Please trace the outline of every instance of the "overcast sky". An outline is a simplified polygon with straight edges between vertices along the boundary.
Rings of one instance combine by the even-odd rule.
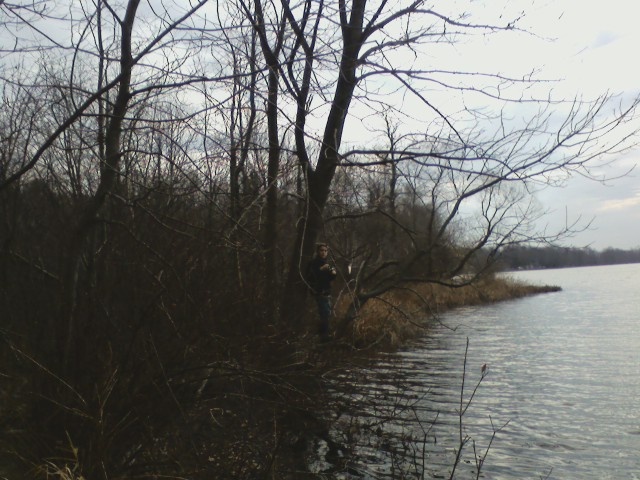
[[[502,18],[510,19],[526,12],[517,25],[537,35],[519,35],[511,32],[475,38],[473,42],[461,48],[467,70],[502,71],[505,67],[528,72],[535,68],[542,68],[540,76],[554,79],[563,78],[562,82],[554,85],[554,89],[570,98],[581,93],[592,98],[605,92],[618,93],[635,96],[640,92],[640,69],[637,52],[640,42],[640,2],[629,0],[513,0],[506,1],[479,0],[460,0],[466,9],[477,7],[472,19],[475,23],[486,12],[488,24],[495,21],[496,12],[491,10],[491,5],[501,9]],[[581,218],[584,226],[590,222],[590,228],[564,243],[579,246],[590,246],[597,249],[614,248],[640,248],[640,148],[620,156],[605,168],[594,167],[594,173],[612,179],[599,183],[577,177],[570,180],[565,188],[547,189],[536,194],[542,208],[553,211],[544,218],[550,230]],[[435,7],[457,9],[456,0]],[[630,171],[625,177],[617,178]]]
[[[523,31],[494,32],[490,34],[461,36],[449,50],[439,57],[433,45],[429,45],[432,60],[443,70],[498,73],[511,78],[524,78],[533,71],[537,71],[535,78],[546,80],[530,88],[536,98],[546,98],[547,89],[552,89],[554,98],[593,100],[608,93],[626,104],[640,95],[640,64],[637,53],[640,43],[640,2],[629,0],[547,0],[460,0],[435,4],[435,8],[445,13],[469,11],[471,23],[499,24],[520,17],[516,25]],[[625,249],[640,248],[640,148],[614,157],[607,157],[591,164],[590,173],[603,181],[596,182],[577,175],[570,179],[565,188],[548,188],[536,193],[535,197],[543,211],[548,211],[540,225],[549,235],[577,222],[577,227],[585,230],[561,243],[566,246],[589,247],[599,250],[611,247]],[[522,119],[532,116],[531,104],[508,104],[509,114]],[[447,90],[436,102],[440,108],[453,104],[452,92]],[[468,95],[465,99],[465,106],[470,106],[475,99]],[[487,102],[487,96],[478,96],[478,102]],[[414,107],[419,110],[425,107],[419,102]],[[567,103],[553,108],[567,109]]]
[[[633,94],[640,92],[640,67],[637,54],[640,43],[640,29],[637,24],[640,17],[640,2],[625,0],[610,0],[606,2],[591,0],[551,0],[533,2],[533,8],[525,6],[528,13],[523,22],[533,31],[556,41],[537,42],[532,39],[526,54],[519,57],[538,64],[552,75],[564,78],[565,88],[593,95],[606,91]],[[585,222],[592,220],[590,229],[564,243],[579,246],[589,245],[596,249],[613,248],[640,248],[640,149],[619,156],[609,167],[596,168],[596,172],[612,179],[601,184],[578,177],[570,180],[566,188],[546,190],[536,195],[542,206],[555,211],[545,219],[552,227],[564,224],[565,220],[573,221],[580,215]],[[517,43],[504,43],[505,57],[516,58],[515,52],[523,47]],[[623,178],[614,178],[632,169],[637,164],[636,169]]]

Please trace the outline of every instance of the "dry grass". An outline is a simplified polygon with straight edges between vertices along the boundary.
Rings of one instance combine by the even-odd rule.
[[[359,310],[352,327],[353,338],[359,345],[384,344],[392,348],[416,335],[427,326],[426,320],[434,317],[443,312],[458,307],[492,303],[547,292],[558,291],[560,287],[544,286],[533,286],[508,278],[492,277],[477,281],[470,285],[452,287],[436,284],[408,284],[371,299]],[[349,303],[344,298],[336,307],[337,314],[346,312]]]

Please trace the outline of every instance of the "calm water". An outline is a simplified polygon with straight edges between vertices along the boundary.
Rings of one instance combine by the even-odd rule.
[[[455,478],[475,478],[476,456],[485,453],[494,429],[498,430],[482,469],[482,479],[635,479],[640,477],[640,264],[524,272],[512,275],[534,283],[560,285],[563,291],[487,306],[467,308],[445,314],[426,336],[402,352],[387,356],[369,369],[355,369],[336,378],[336,385],[350,384],[356,391],[336,387],[336,395],[343,395],[348,414],[343,414],[337,422],[348,422],[360,442],[350,474],[342,473],[343,478],[420,478],[448,478],[459,440],[460,396],[466,345],[468,341],[464,397],[466,401],[481,377],[481,368],[486,363],[488,371],[463,419],[463,436],[469,438]]]

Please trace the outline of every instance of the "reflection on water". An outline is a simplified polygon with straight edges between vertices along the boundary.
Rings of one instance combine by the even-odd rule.
[[[597,478],[601,479],[640,478],[640,311],[640,265],[617,266],[522,272],[513,275],[535,283],[560,285],[564,291],[486,306],[460,309],[445,315],[421,338],[403,352],[385,356],[373,367],[346,372],[333,378],[336,397],[345,399],[345,410],[337,421],[336,431],[347,432],[359,441],[350,473],[342,473],[342,478],[449,478],[460,436],[458,417],[466,345],[469,340],[464,398],[468,399],[485,363],[489,370],[464,417],[462,435],[471,439],[467,444],[455,478],[475,478],[477,458],[485,452],[494,431],[499,428],[482,469],[482,479],[542,478],[557,479]]]

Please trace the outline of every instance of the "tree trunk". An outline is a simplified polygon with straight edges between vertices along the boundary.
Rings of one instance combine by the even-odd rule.
[[[321,231],[323,222],[323,213],[329,194],[336,168],[339,162],[339,152],[345,121],[357,82],[356,73],[359,52],[363,43],[362,30],[365,0],[355,0],[352,5],[351,16],[347,23],[345,9],[342,8],[341,20],[344,43],[340,66],[340,71],[332,104],[325,127],[322,146],[315,170],[308,169],[308,193],[305,205],[307,216],[298,223],[297,234],[290,263],[289,270],[281,305],[281,316],[288,325],[299,327],[305,310],[306,294],[306,285],[303,278],[303,273],[312,256],[315,243]]]
[[[64,366],[70,361],[71,349],[76,340],[77,330],[75,315],[83,251],[92,235],[97,217],[105,202],[108,195],[116,185],[121,156],[120,150],[122,126],[128,107],[130,96],[130,89],[131,73],[133,65],[132,50],[132,30],[137,10],[140,0],[130,0],[127,6],[126,14],[121,24],[122,29],[120,66],[121,70],[121,77],[118,86],[118,91],[109,120],[105,135],[105,149],[104,162],[101,166],[100,180],[96,193],[82,215],[74,235],[70,249],[70,258],[63,285],[67,298],[64,308],[63,324],[66,323],[66,335],[64,341]]]
[[[279,171],[280,155],[280,150],[278,130],[278,111],[277,107],[278,91],[278,76],[276,68],[272,67],[269,72],[268,81],[268,104],[267,109],[268,129],[269,149],[267,179],[265,241],[264,239],[265,250],[266,286],[267,322],[272,325],[276,319],[278,291],[277,287],[278,281],[276,255],[278,238],[277,233],[278,211],[278,191],[277,180]]]

